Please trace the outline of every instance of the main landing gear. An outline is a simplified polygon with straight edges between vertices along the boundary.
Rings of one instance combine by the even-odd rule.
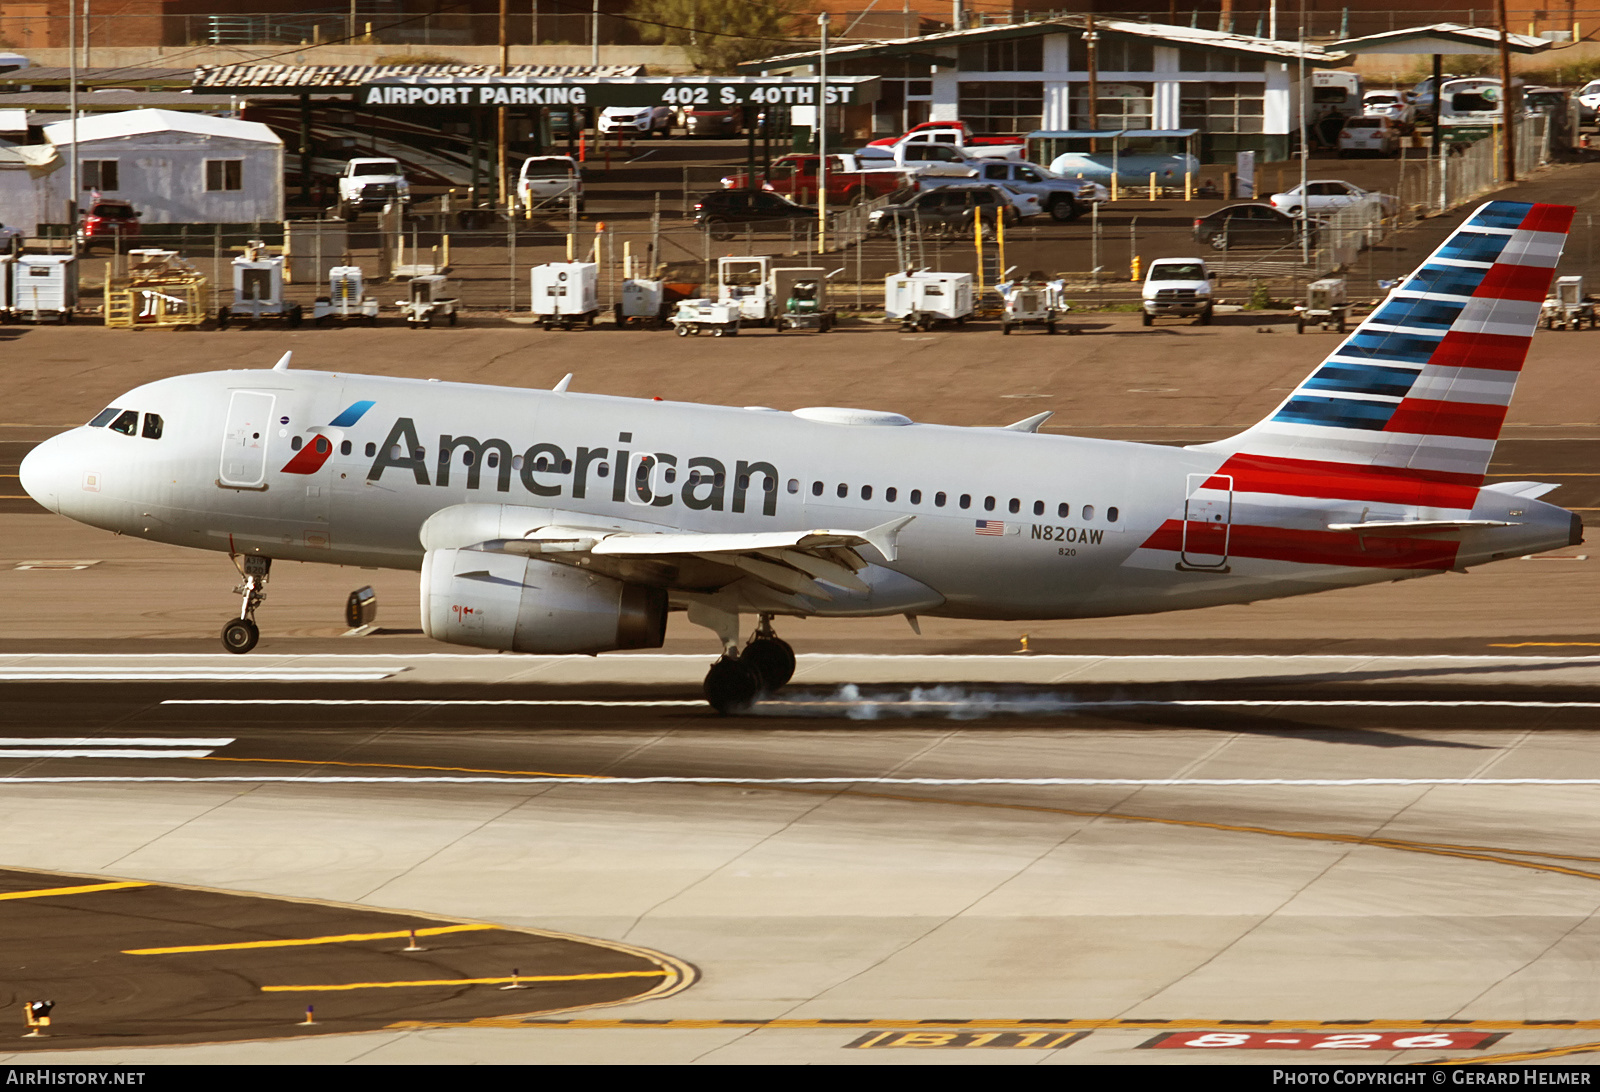
[[[222,629],[221,637],[224,648],[231,653],[244,654],[254,648],[259,639],[259,631],[253,615],[265,597],[264,587],[269,577],[271,561],[267,556],[230,554],[243,579],[243,583],[234,589],[234,594],[242,595],[242,603],[239,617],[228,621]]]
[[[773,693],[787,683],[794,673],[796,661],[792,647],[775,635],[771,625],[773,615],[761,614],[755,631],[743,650],[736,654],[728,647],[723,656],[711,666],[704,680],[703,689],[707,701],[720,713],[726,715],[741,713],[759,696]]]

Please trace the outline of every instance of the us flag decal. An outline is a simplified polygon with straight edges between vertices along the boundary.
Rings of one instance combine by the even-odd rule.
[[[1003,536],[1005,532],[1005,525],[1004,521],[984,520],[976,520],[975,534],[980,535]]]

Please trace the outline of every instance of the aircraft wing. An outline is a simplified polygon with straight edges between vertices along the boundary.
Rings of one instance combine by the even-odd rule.
[[[516,524],[499,515],[499,506],[465,506],[444,510],[439,525],[424,528],[424,544],[431,548],[448,546],[533,557],[576,565],[621,579],[653,584],[677,591],[711,593],[741,582],[758,584],[782,597],[799,596],[826,602],[836,599],[841,589],[848,598],[871,595],[874,589],[858,575],[871,564],[859,551],[868,546],[892,563],[897,555],[897,536],[916,517],[907,515],[866,530],[823,528],[793,531],[702,534],[668,530],[580,526],[574,521],[527,526],[538,518],[531,513]],[[507,531],[525,528],[520,537],[503,537]],[[480,507],[494,507],[495,513],[468,511]]]

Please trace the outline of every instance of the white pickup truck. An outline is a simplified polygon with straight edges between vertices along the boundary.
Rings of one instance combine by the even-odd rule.
[[[351,160],[339,180],[339,214],[348,221],[356,219],[361,211],[380,208],[394,202],[408,204],[410,200],[409,185],[397,160],[386,158],[364,158]]]
[[[1142,324],[1150,327],[1157,316],[1196,317],[1198,325],[1210,325],[1215,305],[1210,283],[1216,275],[1207,270],[1205,263],[1201,258],[1165,258],[1153,260],[1148,267],[1142,290]]]

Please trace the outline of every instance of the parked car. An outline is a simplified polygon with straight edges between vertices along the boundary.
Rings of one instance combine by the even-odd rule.
[[[1414,128],[1416,119],[1416,108],[1409,100],[1406,92],[1395,90],[1375,90],[1366,92],[1363,101],[1363,113],[1366,115],[1387,117],[1401,128],[1402,132],[1409,132]]]
[[[803,221],[815,222],[818,214],[815,209],[796,204],[777,194],[759,190],[719,190],[704,194],[696,201],[694,208],[694,223],[706,229],[713,239],[724,239],[749,231],[787,231]]]
[[[575,199],[577,211],[584,211],[583,183],[580,165],[573,157],[558,155],[530,157],[522,163],[516,187],[516,197],[520,208],[524,210],[565,204],[569,200]]]
[[[1037,195],[1044,209],[1057,221],[1070,221],[1087,210],[1091,204],[1106,200],[1109,195],[1105,187],[1093,182],[1060,176],[1039,165],[1024,161],[999,160],[983,162],[978,168],[978,180],[1007,185],[1016,190]]]
[[[1403,138],[1398,125],[1387,116],[1376,114],[1366,114],[1346,119],[1338,137],[1338,154],[1342,159],[1357,155],[1396,156],[1400,154],[1403,144]]]
[[[78,238],[81,250],[86,254],[96,245],[119,245],[140,235],[139,212],[134,209],[130,202],[122,200],[102,199],[93,203],[85,213],[78,230]]]
[[[742,110],[713,110],[691,109],[683,113],[683,126],[687,137],[731,137],[740,135],[743,128]]]
[[[888,205],[871,213],[868,229],[878,234],[891,233],[898,222],[901,231],[918,231],[942,234],[961,234],[972,231],[974,217],[981,217],[985,223],[993,223],[998,219],[1009,225],[1021,218],[1013,194],[1003,187],[990,184],[965,183],[923,190],[898,203]],[[1037,196],[1027,194],[1037,207]]]
[[[599,129],[602,135],[621,134],[658,134],[664,136],[669,134],[674,120],[673,109],[664,106],[648,107],[613,106],[604,108],[599,119]]]
[[[1210,288],[1215,276],[1200,258],[1155,259],[1150,263],[1141,292],[1142,326],[1151,326],[1155,317],[1194,317],[1199,325],[1210,325],[1213,318],[1215,300]]]
[[[1577,95],[1580,106],[1580,124],[1593,124],[1600,116],[1600,78],[1589,82],[1580,89]]]
[[[1322,214],[1362,202],[1374,201],[1380,204],[1385,215],[1392,215],[1398,211],[1398,199],[1392,195],[1368,191],[1343,180],[1310,180],[1306,185],[1304,195],[1299,185],[1270,197],[1272,206],[1292,216],[1308,211],[1312,214]]]
[[[1298,243],[1302,230],[1306,228],[1306,221],[1263,204],[1235,204],[1193,221],[1193,235],[1196,242],[1210,245],[1213,249],[1222,250],[1243,246]],[[1314,245],[1319,224],[1313,219],[1309,227]]]

